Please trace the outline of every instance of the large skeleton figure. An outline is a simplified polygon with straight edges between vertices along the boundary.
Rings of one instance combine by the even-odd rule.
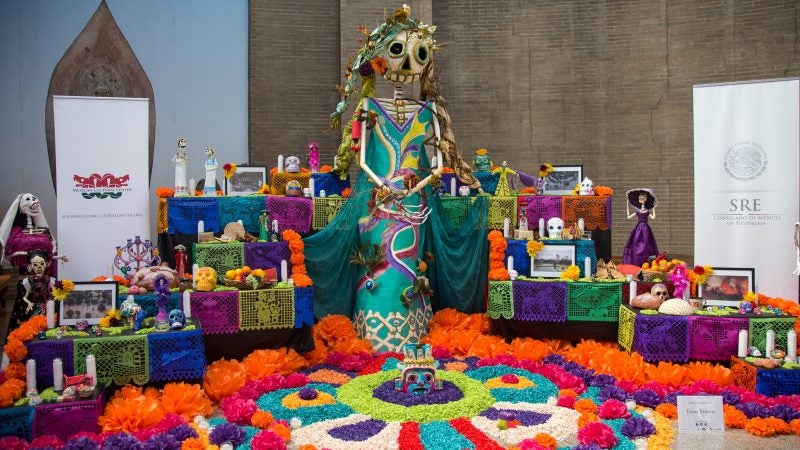
[[[427,331],[427,324],[432,314],[424,268],[420,270],[420,228],[430,214],[424,188],[441,176],[444,163],[453,167],[464,183],[478,189],[480,185],[458,153],[451,132],[440,127],[440,120],[449,125],[449,118],[436,101],[438,97],[428,78],[432,70],[432,58],[435,45],[432,36],[435,27],[426,26],[408,18],[409,9],[405,6],[371,33],[365,46],[354,60],[350,81],[343,89],[344,99],[333,116],[335,122],[346,107],[346,100],[354,87],[352,76],[361,75],[363,87],[361,99],[351,122],[345,128],[342,145],[337,158],[335,172],[345,173],[353,152],[359,153],[359,166],[373,184],[370,194],[368,214],[358,220],[361,245],[380,247],[385,257],[375,268],[362,276],[357,286],[355,322],[360,336],[370,340],[376,350],[400,352],[405,344],[418,342]],[[393,98],[375,98],[374,85],[377,72],[395,84]],[[408,99],[403,96],[404,85],[421,82],[422,100]],[[425,144],[431,144],[435,155],[433,168],[430,163]]]

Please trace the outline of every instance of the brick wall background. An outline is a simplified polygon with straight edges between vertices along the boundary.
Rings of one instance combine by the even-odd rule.
[[[439,26],[435,36],[442,51],[436,55],[442,87],[463,153],[470,153],[479,147],[488,147],[496,163],[506,159],[513,168],[533,174],[541,161],[561,165],[583,164],[585,174],[597,183],[615,188],[612,253],[619,256],[634,222],[625,219],[624,191],[636,187],[652,187],[660,198],[657,218],[651,222],[661,249],[686,257],[693,253],[693,174],[692,86],[696,84],[799,76],[800,72],[800,1],[745,1],[613,0],[529,1],[426,0],[410,2],[414,16]],[[336,102],[335,84],[340,83],[345,60],[359,47],[357,25],[375,26],[402,1],[313,0],[288,4],[279,1],[250,1],[250,163],[274,165],[278,153],[305,152],[305,145],[312,140],[320,141],[324,163],[332,161],[338,136],[322,133]]]

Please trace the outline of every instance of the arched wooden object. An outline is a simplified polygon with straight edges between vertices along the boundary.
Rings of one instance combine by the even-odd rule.
[[[54,129],[53,95],[149,98],[149,175],[152,171],[155,133],[155,106],[153,90],[149,79],[137,58],[114,19],[105,1],[103,0],[84,28],[72,43],[56,66],[52,74],[46,101],[45,128],[51,175],[56,188],[56,153]]]

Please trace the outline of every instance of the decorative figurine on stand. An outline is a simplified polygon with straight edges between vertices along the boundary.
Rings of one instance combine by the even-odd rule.
[[[158,313],[155,318],[155,327],[156,331],[167,331],[169,328],[167,306],[171,296],[170,287],[170,283],[166,276],[160,274],[155,278],[154,287],[157,298]]]
[[[34,194],[25,193],[17,196],[9,208],[0,226],[0,246],[3,252],[2,257],[3,264],[9,264],[20,269],[20,274],[25,275],[29,262],[26,253],[32,250],[41,250],[47,252],[47,261],[60,260],[65,262],[69,260],[65,255],[55,256],[57,252],[57,245],[54,237],[50,232],[46,218],[41,208],[39,200]],[[57,264],[51,264],[48,269],[51,276],[57,277]]]
[[[190,196],[187,184],[187,167],[188,159],[185,152],[185,148],[187,147],[187,140],[184,138],[180,138],[177,143],[178,147],[177,151],[172,160],[175,165],[175,173],[174,177],[175,187],[174,197],[185,197]]]
[[[259,217],[259,241],[265,242],[269,241],[269,227],[270,223],[269,220],[269,216],[266,210],[261,210]]]
[[[436,379],[436,370],[439,366],[438,362],[433,358],[431,345],[427,344],[421,344],[411,343],[403,346],[404,361],[397,363],[397,369],[401,371],[401,377],[395,379],[395,390],[404,392],[411,395],[424,395],[432,393],[436,390],[443,390],[443,381]]]
[[[12,331],[32,317],[36,315],[45,315],[47,302],[51,297],[52,290],[55,285],[55,278],[49,276],[48,269],[50,262],[49,256],[47,252],[42,250],[35,250],[28,252],[27,257],[29,261],[28,270],[29,274],[22,279],[22,285],[24,289],[21,299],[15,302],[12,312],[9,325],[8,330]]]
[[[410,18],[410,8],[405,6],[392,14],[368,36],[367,41],[354,57],[341,90],[342,98],[332,116],[332,126],[337,127],[348,106],[350,94],[360,96],[355,112],[345,124],[333,172],[343,178],[347,175],[350,162],[357,154],[360,168],[372,184],[365,212],[359,219],[360,242],[367,246],[378,245],[385,249],[385,261],[372,277],[375,288],[368,290],[366,268],[362,270],[356,289],[354,322],[360,337],[370,340],[375,351],[400,351],[406,343],[419,341],[426,334],[432,310],[424,289],[419,288],[417,262],[421,253],[420,236],[425,228],[420,228],[431,212],[422,191],[434,180],[441,176],[444,164],[450,166],[462,184],[474,189],[480,189],[480,183],[472,174],[472,168],[461,159],[450,124],[450,118],[443,106],[432,76],[435,71],[432,62],[436,48],[432,34],[436,29]],[[394,84],[394,98],[377,98],[375,87],[379,74]],[[404,86],[419,81],[421,99],[405,98]],[[428,157],[426,143],[432,144],[434,157]],[[355,86],[360,79],[362,90]]]
[[[132,330],[138,330],[140,321],[137,320],[138,316],[143,312],[142,308],[135,301],[133,295],[128,295],[126,299],[120,306],[120,315],[128,321],[129,327]]]
[[[497,187],[494,194],[496,196],[512,196],[512,190],[511,185],[509,179],[508,180],[509,175],[517,175],[517,172],[508,167],[507,161],[503,161],[501,166],[492,170],[492,173],[499,174],[499,178],[498,182]]]
[[[640,266],[651,256],[659,254],[656,240],[652,231],[648,224],[648,219],[655,219],[655,208],[657,205],[657,201],[656,197],[651,189],[643,188],[628,190],[627,195],[628,202],[626,206],[627,218],[637,217],[638,221],[631,233],[623,252],[623,264],[628,264]],[[633,205],[636,209],[632,214],[629,207]]]
[[[157,266],[161,263],[158,247],[157,249],[149,239],[142,240],[140,236],[136,235],[134,239],[127,239],[125,246],[117,246],[115,257],[113,261],[114,267],[122,273],[126,277],[131,278],[139,269]]]
[[[673,283],[674,287],[674,297],[688,300],[689,290],[689,281],[686,272],[686,264],[677,264],[669,275],[669,277]]]
[[[490,157],[486,148],[480,148],[475,151],[475,155],[473,158],[473,165],[475,172],[491,172],[492,168],[492,162]]]
[[[320,167],[319,164],[319,156],[320,158],[318,146],[317,142],[313,142],[308,145],[308,162],[309,168],[311,172],[319,172]]]
[[[186,273],[186,269],[188,262],[188,257],[186,253],[186,248],[183,244],[179,244],[174,247],[175,252],[174,256],[175,264],[175,268],[179,282],[184,279]]]
[[[206,174],[204,184],[203,196],[212,197],[216,196],[216,172],[218,168],[218,164],[215,155],[215,150],[211,147],[206,147],[205,152],[207,158],[204,164]]]

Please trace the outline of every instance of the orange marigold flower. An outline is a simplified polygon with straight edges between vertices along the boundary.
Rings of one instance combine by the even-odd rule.
[[[540,445],[543,447],[551,449],[555,449],[557,444],[557,440],[551,435],[547,433],[540,433],[535,435],[533,439]]]
[[[311,278],[304,274],[298,273],[293,273],[290,278],[293,280],[296,287],[309,287],[313,285]]]
[[[17,379],[26,379],[26,366],[21,362],[15,362],[9,364],[6,369],[5,373],[7,380],[12,378]]]
[[[192,437],[193,438],[188,438],[181,442],[181,450],[205,450],[206,446],[201,439]]]
[[[287,426],[282,423],[276,423],[269,429],[281,437],[284,441],[288,442],[291,438],[291,431]]]
[[[672,419],[677,418],[677,407],[670,403],[662,403],[656,407],[655,411],[667,418]]]
[[[384,58],[380,57],[376,57],[371,60],[370,64],[373,69],[381,75],[384,75],[388,69],[388,63]]]
[[[733,428],[743,428],[747,422],[747,417],[744,413],[732,406],[727,404],[723,406],[724,422],[726,427]]]
[[[588,424],[592,422],[599,422],[600,420],[599,416],[592,412],[583,412],[579,417],[577,422],[578,428],[582,428]]]
[[[613,195],[613,191],[614,192],[612,188],[607,186],[595,185],[594,188],[595,194],[601,196],[609,196]]]
[[[255,427],[261,429],[266,429],[270,427],[274,423],[274,419],[273,415],[269,412],[257,410],[251,418],[251,424]]]
[[[597,407],[593,401],[587,398],[583,398],[576,401],[574,407],[575,410],[582,413],[594,413],[597,409]]]
[[[165,187],[158,187],[155,191],[156,196],[160,198],[169,198],[174,196],[174,190],[173,188]]]
[[[789,424],[790,430],[795,434],[800,435],[800,419],[793,419]]]
[[[777,434],[784,434],[790,431],[789,425],[784,421],[775,417],[762,418],[758,417],[755,417],[746,421],[745,430],[757,436],[764,437],[768,437]]]
[[[202,389],[199,384],[191,384],[181,382],[177,383],[169,383],[164,386],[161,398],[161,402],[166,412],[180,415],[189,420],[199,415],[204,416],[210,415],[212,411],[211,402]]]

